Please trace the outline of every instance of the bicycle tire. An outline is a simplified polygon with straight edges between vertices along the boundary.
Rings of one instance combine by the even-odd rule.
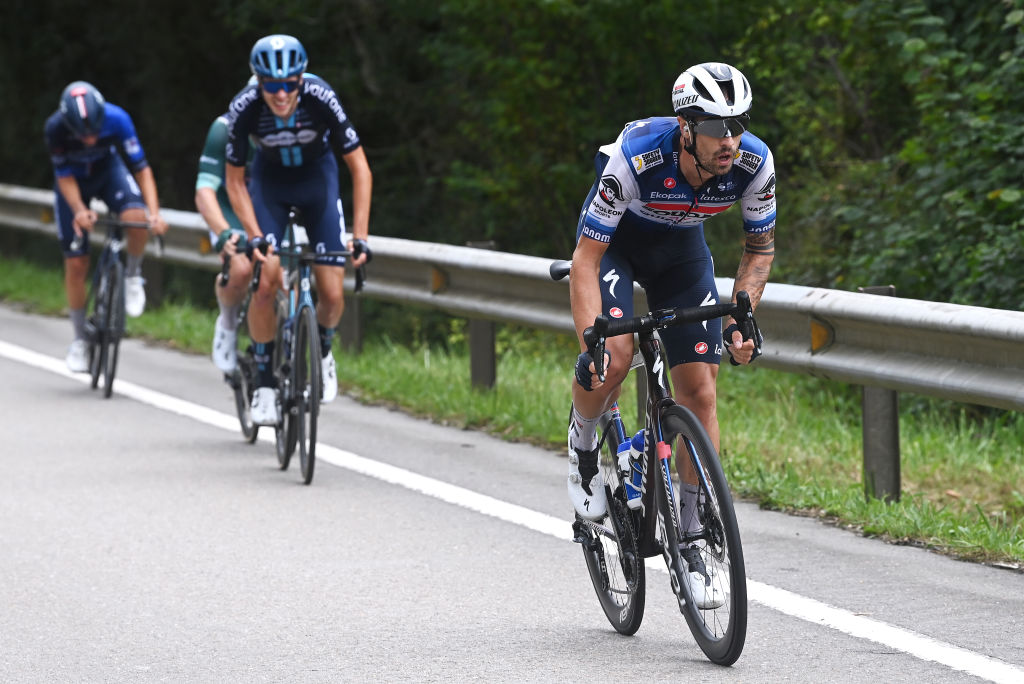
[[[246,442],[253,444],[258,436],[259,426],[253,422],[251,412],[251,404],[255,386],[254,384],[255,376],[254,362],[248,357],[248,352],[243,356],[239,356],[237,366],[231,375],[230,382],[234,396],[237,414],[242,434]]]
[[[690,542],[681,540],[677,528],[678,508],[668,495],[668,491],[680,491],[675,487],[669,488],[664,482],[669,467],[667,461],[658,461],[662,469],[657,489],[663,550],[679,605],[694,638],[707,657],[716,664],[727,666],[733,664],[741,655],[745,641],[747,622],[747,598],[745,569],[738,525],[730,492],[716,452],[703,426],[692,412],[680,405],[671,405],[663,410],[661,418],[663,437],[668,444],[681,444],[689,454],[678,453],[681,449],[673,449],[677,457],[689,457],[696,470],[705,472],[706,486],[701,483],[697,511],[703,523],[702,539],[695,543],[713,587],[724,593],[722,606],[698,609],[688,580],[689,564],[682,552],[682,545]]]
[[[105,305],[105,316],[106,320],[104,342],[105,350],[103,356],[104,398],[110,398],[116,373],[119,354],[119,345],[124,333],[125,317],[124,266],[120,261],[115,259],[111,264],[107,272],[107,285]]]
[[[617,632],[624,635],[634,635],[639,628],[644,617],[646,580],[644,560],[639,550],[636,519],[636,515],[628,508],[617,462],[617,449],[620,442],[614,421],[608,413],[600,419],[599,426],[603,435],[599,460],[599,465],[606,484],[609,510],[607,521],[615,535],[611,537],[578,520],[574,525],[576,540],[581,543],[585,559],[594,588],[606,617]]]
[[[302,478],[305,484],[310,484],[313,478],[315,467],[315,453],[319,407],[322,394],[321,359],[318,328],[314,310],[310,307],[303,307],[296,321],[292,349],[292,364],[294,401],[295,411],[293,418],[297,427],[297,437]]]
[[[275,302],[278,323],[274,351],[273,364],[278,382],[277,398],[280,421],[275,427],[275,442],[279,468],[283,470],[287,470],[295,450],[297,439],[296,423],[292,418],[291,362],[290,353],[290,335],[285,334],[284,325],[288,318],[287,302],[283,293],[278,293]]]
[[[106,283],[106,279],[101,271],[97,271],[94,275],[92,287],[89,294],[88,308],[89,338],[89,360],[90,386],[93,390],[97,389],[105,362],[104,354],[106,347],[104,342],[105,328],[103,324]]]

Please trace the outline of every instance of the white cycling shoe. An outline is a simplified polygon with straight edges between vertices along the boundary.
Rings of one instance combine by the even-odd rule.
[[[593,521],[599,520],[605,517],[607,513],[607,502],[604,483],[598,467],[598,450],[586,451],[574,449],[570,444],[569,455],[568,494],[577,514],[582,518]]]
[[[233,373],[237,363],[237,330],[226,330],[222,325],[222,316],[217,316],[211,356],[216,367],[226,374]]]
[[[77,373],[89,371],[89,362],[88,343],[82,339],[74,339],[70,346],[65,359],[68,370]]]
[[[279,421],[278,409],[277,405],[275,388],[269,387],[257,387],[254,392],[251,407],[251,416],[254,424],[270,426],[276,425]]]
[[[335,400],[338,394],[338,384],[336,372],[336,366],[332,351],[328,351],[322,360],[321,366],[322,374],[322,392],[321,403],[329,403]]]
[[[141,276],[129,276],[124,279],[125,287],[125,312],[130,317],[137,317],[141,316],[145,309],[146,301],[146,296],[144,286],[145,279]]]
[[[714,565],[707,566],[701,557],[699,548],[691,546],[681,549],[681,554],[684,562],[688,564],[688,571],[686,575],[695,605],[702,610],[708,610],[720,608],[724,605],[727,594],[724,579]]]

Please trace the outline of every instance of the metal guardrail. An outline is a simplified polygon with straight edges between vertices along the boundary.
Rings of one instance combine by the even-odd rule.
[[[896,390],[1019,411],[1024,408],[1024,313],[781,284],[767,285],[756,315],[766,339],[764,356],[759,364],[775,369],[863,385],[864,479],[867,495],[899,499],[899,439]],[[473,384],[493,385],[495,362],[493,320],[569,333],[573,332],[567,282],[552,282],[547,274],[551,259],[377,236],[373,237],[374,260],[364,296],[441,309],[469,319]],[[211,253],[207,228],[198,213],[166,209],[161,211],[171,228],[165,238],[164,260],[217,271],[221,262]],[[55,235],[52,191],[0,184],[0,225]],[[342,338],[347,324],[359,335],[358,299],[343,320]],[[732,279],[718,278],[718,289],[723,294],[732,292]],[[636,287],[637,311],[646,310],[642,290]],[[351,290],[355,282],[349,273],[345,286]]]
[[[766,338],[763,366],[861,385],[869,385],[1012,410],[1024,410],[1024,313],[791,285],[768,284],[758,310],[758,320]],[[463,247],[375,236],[373,271],[364,291],[366,296],[441,309],[463,317],[513,323],[562,332],[572,332],[567,282],[551,282],[548,275],[549,259]],[[208,230],[198,213],[164,209],[163,214],[171,228],[166,236],[165,260],[217,271],[219,259],[209,252]],[[0,184],[0,225],[53,234],[53,191]],[[719,292],[731,292],[732,279],[718,278]]]

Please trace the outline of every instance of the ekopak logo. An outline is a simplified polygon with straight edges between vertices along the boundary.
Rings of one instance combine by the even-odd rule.
[[[709,348],[707,342],[700,342],[695,345],[694,349],[696,353],[701,355],[706,354]]]
[[[615,318],[622,318],[624,312],[618,307],[612,307],[609,311],[609,315]]]
[[[663,184],[665,188],[670,189],[674,188],[677,184],[674,178],[670,177],[665,179]]]

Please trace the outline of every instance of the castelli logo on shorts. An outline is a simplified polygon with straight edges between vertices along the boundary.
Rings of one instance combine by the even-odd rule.
[[[703,354],[707,353],[709,347],[707,343],[703,342],[700,342],[695,345],[694,350],[695,348],[696,353],[703,355]]]
[[[670,177],[665,179],[663,184],[665,188],[671,189],[675,187],[677,183],[673,178]]]
[[[609,312],[609,315],[615,318],[620,318],[623,316],[623,312],[620,308],[616,307],[612,307]]]

